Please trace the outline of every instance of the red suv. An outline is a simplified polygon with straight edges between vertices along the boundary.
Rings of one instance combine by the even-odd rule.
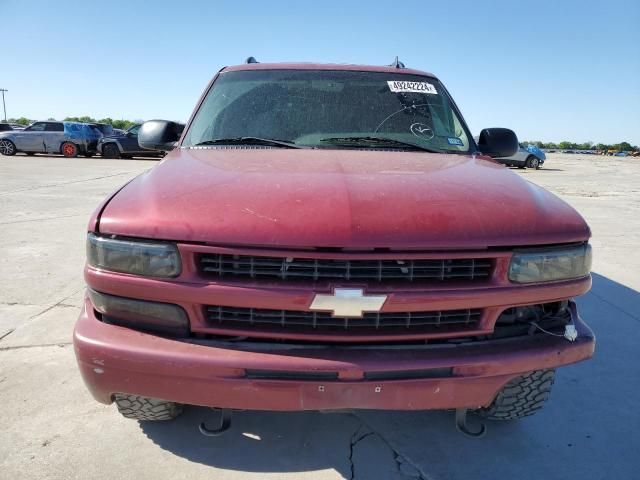
[[[175,418],[184,404],[218,407],[227,417],[230,409],[280,410],[371,409],[456,409],[461,428],[468,409],[490,419],[514,419],[536,412],[548,398],[556,367],[588,359],[594,351],[594,335],[580,318],[572,299],[590,289],[590,230],[580,214],[560,199],[490,159],[512,155],[519,146],[514,132],[506,129],[484,129],[477,145],[451,96],[436,76],[396,64],[390,67],[339,65],[250,63],[222,69],[210,83],[182,135],[176,123],[157,120],[144,123],[138,136],[141,146],[171,151],[162,163],[132,180],[100,205],[88,225],[86,278],[89,290],[74,335],[75,351],[84,380],[98,402],[115,402],[124,416],[147,421]]]

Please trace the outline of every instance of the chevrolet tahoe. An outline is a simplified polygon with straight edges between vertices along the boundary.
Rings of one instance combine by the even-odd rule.
[[[84,382],[98,402],[116,404],[123,416],[140,420],[167,420],[176,417],[184,404],[214,407],[226,414],[234,409],[285,411],[353,409],[455,409],[458,425],[464,429],[467,411],[494,420],[516,419],[537,412],[548,399],[556,368],[592,357],[595,336],[579,315],[573,298],[587,292],[591,285],[590,229],[580,215],[564,201],[492,160],[514,154],[519,142],[511,129],[485,128],[476,143],[451,95],[434,75],[395,64],[391,66],[256,63],[252,58],[248,63],[220,69],[206,89],[184,131],[174,122],[155,120],[144,123],[138,137],[141,146],[170,152],[158,165],[129,182],[99,205],[88,225],[86,276],[88,290],[74,334],[75,353]]]

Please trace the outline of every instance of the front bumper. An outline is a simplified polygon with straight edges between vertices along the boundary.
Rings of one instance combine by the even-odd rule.
[[[86,299],[74,333],[75,352],[83,378],[95,399],[108,405],[115,393],[127,393],[164,399],[181,403],[224,408],[283,411],[349,409],[373,409],[414,410],[487,406],[508,381],[526,372],[556,367],[584,360],[592,356],[595,344],[594,334],[578,315],[574,302],[569,303],[578,334],[577,341],[569,342],[563,338],[541,335],[523,338],[487,341],[464,345],[379,346],[297,345],[288,344],[191,342],[172,340],[104,323],[97,319],[90,301]],[[302,375],[326,375],[322,378],[301,380]],[[447,376],[432,376],[430,372],[448,370]],[[390,380],[388,374],[396,374],[396,379]]]

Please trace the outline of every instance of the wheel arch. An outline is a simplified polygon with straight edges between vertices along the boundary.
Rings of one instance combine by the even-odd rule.
[[[22,153],[24,151],[19,148],[14,139],[7,137],[0,137],[0,141],[6,141],[10,142],[13,146],[14,148],[14,152],[13,154],[20,152]]]
[[[103,147],[103,150],[105,146],[109,144],[115,144],[121,154],[125,152],[124,151],[120,143],[117,139],[111,139],[107,141],[103,141],[102,149]]]

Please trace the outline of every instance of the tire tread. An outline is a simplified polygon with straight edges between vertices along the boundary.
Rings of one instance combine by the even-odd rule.
[[[114,399],[118,410],[123,416],[127,418],[145,421],[162,421],[171,420],[177,417],[182,411],[182,405],[172,402],[154,398],[125,394],[115,394]]]
[[[517,378],[507,383],[488,407],[476,410],[476,414],[491,420],[510,420],[522,418],[533,414],[542,408],[548,399],[555,379],[555,370],[537,370]]]

